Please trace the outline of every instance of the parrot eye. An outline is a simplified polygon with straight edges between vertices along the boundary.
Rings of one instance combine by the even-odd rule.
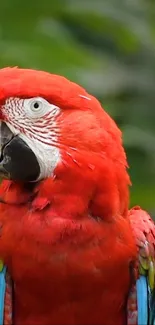
[[[34,110],[35,109],[38,109],[40,105],[40,103],[39,102],[35,102],[33,105]]]
[[[48,101],[41,97],[35,97],[37,98],[33,98],[25,99],[24,101],[24,105],[25,111],[28,117],[32,118],[33,119],[37,119],[44,116],[45,115],[49,113],[52,115],[50,116],[55,116],[60,112],[60,108],[56,106],[49,103]]]
[[[44,106],[43,102],[42,102],[38,100],[34,100],[30,103],[30,107],[33,112],[37,112],[42,110],[43,108],[43,104]]]

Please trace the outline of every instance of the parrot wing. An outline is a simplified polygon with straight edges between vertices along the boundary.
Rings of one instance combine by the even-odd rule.
[[[6,267],[0,259],[0,324],[7,325],[12,325],[12,309],[13,305],[12,300],[12,292],[13,286],[12,281]]]
[[[128,302],[128,320],[127,325],[155,325],[155,225],[153,221],[146,211],[143,210],[139,207],[135,207],[129,211],[129,215],[137,246],[138,250],[138,254],[137,269],[138,271],[136,283],[133,284],[129,295]]]

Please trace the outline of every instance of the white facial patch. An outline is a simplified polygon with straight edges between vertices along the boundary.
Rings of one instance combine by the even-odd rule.
[[[58,163],[61,159],[59,150],[57,145],[58,141],[59,130],[57,126],[56,118],[60,112],[60,108],[56,106],[51,104],[47,101],[39,96],[35,98],[26,99],[14,98],[10,98],[6,100],[5,104],[2,108],[3,114],[6,115],[7,121],[6,123],[14,135],[18,135],[31,149],[34,153],[37,158],[38,162],[40,166],[40,174],[39,179],[43,179],[51,176],[54,170]]]
[[[34,153],[37,158],[40,168],[40,175],[38,179],[39,180],[52,176],[53,172],[56,167],[58,163],[61,159],[60,154],[60,152],[58,148],[51,145],[49,145],[35,139],[28,138],[25,134],[20,134],[20,138],[27,143],[27,144],[31,149]]]

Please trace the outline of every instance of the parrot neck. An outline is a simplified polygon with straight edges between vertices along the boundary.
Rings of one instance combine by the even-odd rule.
[[[55,170],[53,175],[47,179],[37,183],[21,184],[6,180],[2,184],[0,188],[0,201],[4,203],[19,205],[27,205],[35,210],[37,209],[42,210],[45,208],[52,207],[52,216],[56,217],[69,218],[74,219],[86,216],[110,220],[114,218],[118,215],[126,216],[128,208],[128,187],[129,179],[127,174],[125,168],[120,170],[120,166],[117,167],[117,163],[115,161],[115,167],[111,161],[107,162],[107,159],[103,160],[103,157],[95,157],[94,161],[88,154],[84,156],[83,161],[76,156],[72,157],[63,157],[63,161]],[[91,160],[91,164],[87,163]]]

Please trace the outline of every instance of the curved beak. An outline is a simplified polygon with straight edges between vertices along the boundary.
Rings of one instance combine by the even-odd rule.
[[[4,166],[4,162],[3,151],[6,145],[12,140],[14,136],[10,129],[8,127],[4,122],[0,122],[0,175],[5,178],[10,178],[9,175],[8,171],[6,170]]]
[[[4,122],[1,122],[0,127],[0,176],[17,181],[28,182],[37,180],[39,176],[40,172],[40,167],[36,157],[34,153],[24,140],[22,140],[19,135],[14,135],[9,128]]]

